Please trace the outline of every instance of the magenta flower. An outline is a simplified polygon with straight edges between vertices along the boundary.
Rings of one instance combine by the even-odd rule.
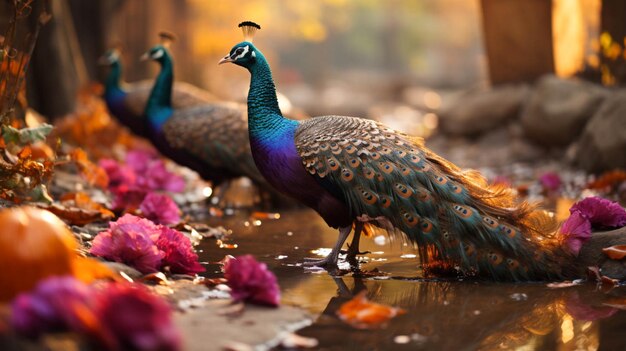
[[[149,167],[152,162],[158,160],[158,156],[153,150],[141,149],[134,150],[128,151],[125,157],[125,163],[132,169],[139,174],[145,174]]]
[[[618,204],[609,200],[596,197],[588,197],[574,204],[570,209],[570,216],[563,224],[559,231],[564,244],[577,256],[583,244],[591,238],[591,233],[592,229],[619,227],[626,225],[626,211]]]
[[[143,200],[139,207],[142,213],[142,216],[153,221],[154,222],[160,224],[175,224],[181,221],[180,214],[181,212],[176,203],[167,195],[155,193],[149,193]]]
[[[583,216],[579,211],[575,211],[570,216],[562,225],[559,232],[562,238],[563,242],[570,251],[577,256],[583,244],[591,238],[591,225],[588,219]]]
[[[190,240],[183,234],[176,230],[163,226],[161,229],[161,234],[156,242],[157,247],[164,253],[162,263],[162,267],[169,267],[170,272],[178,274],[194,274],[204,272],[205,268],[199,264],[197,255],[194,250]]]
[[[163,190],[173,192],[179,192],[184,191],[185,183],[183,178],[167,170],[163,161],[158,159],[151,162],[145,172],[138,173],[137,185],[143,189],[150,190]]]
[[[274,306],[278,306],[280,302],[280,290],[275,275],[267,269],[267,264],[258,262],[252,255],[243,255],[227,261],[224,267],[225,277],[227,280],[227,284],[231,289],[231,295],[235,301],[246,301],[258,304]]]
[[[151,221],[127,214],[120,218],[118,221],[110,223],[110,229],[100,233],[94,238],[90,252],[92,254],[109,260],[128,264],[143,273],[151,273],[159,270],[163,254],[154,244],[160,234],[161,230]]]
[[[593,228],[612,228],[626,226],[626,211],[618,203],[598,197],[588,197],[574,204],[570,209],[570,213],[579,212],[586,218],[588,218]]]
[[[113,190],[121,186],[126,186],[126,187],[134,185],[136,182],[136,175],[133,169],[119,163],[115,160],[111,159],[102,159],[97,163],[101,168],[105,170],[109,179],[109,189]]]
[[[110,284],[98,295],[97,315],[105,330],[107,348],[117,350],[158,350],[162,351],[177,350],[181,348],[179,332],[174,328],[170,307],[164,300],[148,292],[146,288],[133,284]]]
[[[562,183],[562,181],[560,177],[557,173],[551,172],[547,172],[540,176],[539,180],[544,189],[548,190],[549,191],[555,191],[559,189]]]
[[[149,220],[127,214],[115,222],[111,222],[109,230],[99,233],[94,239],[90,253],[113,261],[125,263],[144,273],[153,273],[168,266],[171,273],[194,274],[206,270],[199,264],[197,255],[194,251],[190,240],[183,234],[171,228],[155,224]]]
[[[133,187],[130,188],[124,185],[125,186],[120,186],[113,190],[114,197],[111,205],[112,209],[117,210],[135,210],[140,206],[147,194],[147,192],[143,190],[137,189]]]
[[[81,315],[93,308],[92,293],[89,287],[72,277],[53,277],[43,280],[32,292],[19,294],[11,304],[12,311],[10,323],[16,331],[24,336],[35,338],[46,332],[65,331],[85,332],[90,328],[83,323]]]

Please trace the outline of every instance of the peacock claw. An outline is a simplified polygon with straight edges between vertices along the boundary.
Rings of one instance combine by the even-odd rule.
[[[332,258],[328,256],[322,259],[308,258],[304,258],[305,262],[303,264],[304,267],[315,267],[332,268],[336,268],[337,266],[337,259],[332,259]]]

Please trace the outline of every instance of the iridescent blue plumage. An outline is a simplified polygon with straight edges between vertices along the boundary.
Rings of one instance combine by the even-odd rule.
[[[421,262],[425,270],[433,274],[458,274],[499,279],[520,280],[561,278],[563,274],[559,259],[565,257],[548,230],[550,220],[543,212],[525,204],[516,204],[510,190],[489,187],[477,173],[461,170],[424,147],[422,140],[396,131],[374,121],[350,117],[324,116],[298,122],[283,117],[278,106],[270,68],[263,54],[248,40],[234,46],[222,62],[231,62],[246,68],[251,74],[248,106],[250,141],[255,162],[261,172],[273,186],[317,211],[331,227],[340,228],[339,240],[327,258],[313,264],[334,265],[340,248],[354,226],[355,238],[349,252],[352,257],[358,252],[358,238],[363,227],[381,227],[393,234],[401,233],[419,248]]]

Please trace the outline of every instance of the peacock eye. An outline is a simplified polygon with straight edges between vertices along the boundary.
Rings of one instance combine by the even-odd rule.
[[[242,53],[243,51],[243,49],[242,48],[238,48],[236,51],[236,55],[237,53],[238,55]]]

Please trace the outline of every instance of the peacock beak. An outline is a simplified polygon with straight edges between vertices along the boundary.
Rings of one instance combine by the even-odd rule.
[[[144,53],[140,58],[140,61],[146,61],[150,59],[150,56],[148,52]]]
[[[226,63],[233,62],[234,60],[230,58],[230,56],[226,55],[228,56],[226,56],[219,61],[218,64],[219,65]]]
[[[98,61],[98,64],[104,66],[112,64],[112,62],[108,56],[106,55],[99,57]]]

